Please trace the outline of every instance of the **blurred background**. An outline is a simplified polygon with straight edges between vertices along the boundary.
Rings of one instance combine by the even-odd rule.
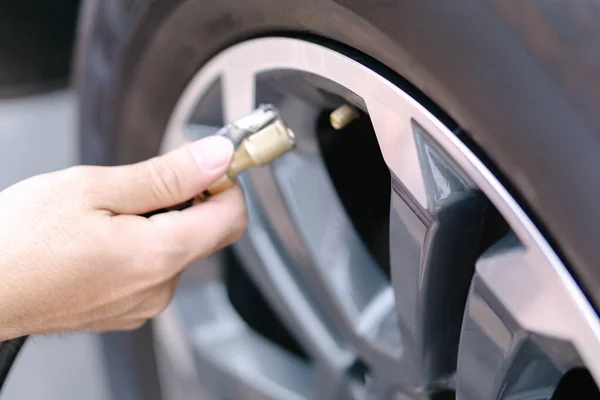
[[[35,95],[21,95],[0,99],[0,190],[30,176],[67,167],[77,162],[75,109],[76,105],[75,97],[67,88]],[[40,399],[87,400],[108,400],[106,374],[103,366],[99,337],[93,334],[78,333],[53,336],[42,336],[29,338],[19,356],[0,395],[0,400],[36,400]]]
[[[38,0],[10,1],[0,0],[0,190],[30,176],[63,168],[77,163],[75,97],[69,88],[72,77],[71,65],[80,0],[64,0],[57,2]],[[0,400],[75,399],[108,400],[106,373],[103,366],[99,339],[96,334],[72,334],[30,338],[19,355],[0,396]]]

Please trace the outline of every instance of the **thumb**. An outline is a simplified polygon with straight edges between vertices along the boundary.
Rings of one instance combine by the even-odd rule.
[[[231,161],[234,150],[233,143],[226,138],[213,136],[189,144],[163,155],[136,164],[109,168],[105,177],[106,186],[101,189],[105,194],[104,199],[106,204],[102,207],[118,214],[140,214],[166,207],[170,207],[188,200],[207,188],[217,179],[226,172]]]

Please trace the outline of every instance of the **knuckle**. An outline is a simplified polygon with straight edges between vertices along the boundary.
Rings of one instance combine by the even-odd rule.
[[[138,269],[149,285],[161,285],[173,278],[185,263],[188,251],[180,248],[167,245],[161,243],[146,253],[143,261],[139,263]]]
[[[83,193],[88,193],[96,188],[98,179],[98,170],[96,167],[88,166],[74,166],[66,170],[67,180],[70,182]]]
[[[177,265],[183,263],[188,256],[190,250],[186,243],[187,243],[185,235],[180,232],[176,227],[172,226],[175,222],[168,218],[164,218],[164,224],[154,231],[154,244],[152,247],[152,251],[157,260],[169,266]]]
[[[148,170],[151,192],[156,199],[160,200],[176,198],[182,189],[182,180],[176,168],[169,164],[161,161],[155,158],[148,161],[146,165]]]
[[[158,269],[169,273],[169,274],[187,258],[188,249],[171,236],[165,235],[164,239],[155,248],[154,256]],[[171,278],[172,274],[167,277]]]
[[[172,275],[171,268],[173,264],[170,258],[161,252],[153,251],[147,258],[142,268],[144,273],[148,276],[148,279],[151,284],[160,284],[170,279]]]
[[[176,253],[179,247],[178,240],[176,233],[176,229],[172,225],[172,221],[168,220],[168,218],[164,218],[165,222],[159,227],[155,230],[155,238],[154,249],[161,254],[168,257]]]
[[[132,256],[123,263],[128,269],[127,271],[133,279],[137,279],[145,287],[150,287],[162,284],[169,279],[169,272],[167,267],[168,263],[155,248],[145,246],[137,252],[138,254]]]
[[[76,166],[73,166],[69,168],[66,169],[65,172],[70,180],[77,181],[83,180],[90,175],[90,171],[91,167],[87,166],[80,165]]]

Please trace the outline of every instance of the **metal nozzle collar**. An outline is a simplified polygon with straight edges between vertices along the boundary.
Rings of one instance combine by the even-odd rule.
[[[237,176],[246,169],[255,166],[262,166],[266,165],[290,151],[294,148],[296,143],[295,136],[289,127],[277,116],[275,120],[255,133],[242,140],[236,149],[230,166],[227,172],[205,191],[197,196],[197,200],[204,200],[209,196],[220,192],[232,186]]]
[[[267,104],[263,104],[251,113],[234,121],[221,128],[215,135],[223,136],[229,138],[233,142],[236,149],[244,139],[258,132],[278,118],[279,116],[277,109],[273,105]]]

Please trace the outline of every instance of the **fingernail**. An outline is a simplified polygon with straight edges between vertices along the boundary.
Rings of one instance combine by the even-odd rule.
[[[229,139],[217,136],[213,136],[202,139],[195,142],[190,145],[190,152],[201,170],[206,172],[210,172],[220,168],[224,165],[230,162],[234,149],[233,144]]]

